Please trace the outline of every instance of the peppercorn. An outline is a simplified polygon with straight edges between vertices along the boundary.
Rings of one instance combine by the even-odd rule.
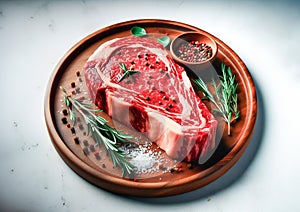
[[[82,124],[79,124],[79,128],[80,130],[84,130],[84,128]]]
[[[177,49],[176,55],[181,59],[188,62],[199,62],[204,61],[208,59],[212,56],[212,48],[208,45],[204,43],[200,43],[199,41],[191,41],[188,43],[184,43],[179,46],[178,51]]]
[[[89,146],[89,144],[87,140],[84,140],[83,142],[84,146]]]
[[[96,151],[94,145],[90,145],[90,149],[93,153],[94,152]]]
[[[101,158],[99,154],[98,154],[94,156],[96,157],[95,158],[98,160],[102,159]]]
[[[75,136],[74,141],[76,144],[79,144],[79,139],[80,138],[76,137]]]
[[[89,151],[87,147],[83,148],[83,151],[85,155],[88,155],[89,153]]]
[[[68,111],[65,109],[64,108],[63,113],[65,116],[68,115]]]

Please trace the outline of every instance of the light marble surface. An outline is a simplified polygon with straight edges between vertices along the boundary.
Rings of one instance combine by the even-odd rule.
[[[36,211],[209,211],[299,211],[300,171],[299,161],[300,143],[300,115],[299,111],[300,99],[300,53],[300,3],[295,1],[142,1],[0,1],[0,68],[1,72],[0,83],[0,140],[1,144],[0,153],[0,209],[5,210]],[[66,52],[77,42],[94,31],[109,25],[124,21],[143,18],[156,18],[174,20],[190,24],[208,31],[225,42],[241,57],[248,67],[256,83],[259,103],[259,115],[253,138],[248,149],[236,165],[222,177],[208,186],[186,194],[173,197],[148,199],[120,196],[100,189],[88,183],[73,172],[62,160],[54,148],[48,135],[44,120],[43,109],[45,90],[50,76],[55,66]]]

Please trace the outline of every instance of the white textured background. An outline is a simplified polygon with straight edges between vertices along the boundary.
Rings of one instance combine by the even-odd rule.
[[[0,210],[41,211],[210,211],[300,211],[299,193],[300,189],[300,168],[299,164],[300,140],[299,108],[300,102],[300,39],[300,3],[295,1],[142,1],[0,1],[0,124]],[[148,199],[124,197],[104,191],[88,183],[73,172],[61,159],[52,145],[45,126],[43,111],[44,96],[48,80],[55,66],[66,52],[77,42],[94,31],[112,24],[128,20],[151,18],[166,19],[183,22],[204,29],[219,38],[232,48],[242,59],[248,67],[256,83],[259,103],[259,114],[254,136],[248,149],[241,159],[230,171],[213,183],[203,188],[186,194],[173,197]]]

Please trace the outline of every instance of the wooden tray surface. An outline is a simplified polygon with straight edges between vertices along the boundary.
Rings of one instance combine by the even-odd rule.
[[[83,150],[85,144],[93,142],[86,135],[84,123],[79,121],[82,125],[78,124],[74,126],[66,126],[65,121],[69,122],[68,117],[63,114],[64,106],[62,101],[63,95],[59,88],[61,85],[69,91],[79,95],[85,91],[85,83],[82,71],[84,65],[88,58],[97,48],[101,44],[114,38],[128,36],[130,35],[130,29],[134,26],[139,26],[145,28],[148,33],[155,33],[168,34],[171,39],[183,32],[190,31],[205,32],[195,27],[182,23],[172,21],[151,19],[149,20],[137,20],[120,23],[99,30],[83,39],[67,52],[57,66],[49,82],[45,98],[45,108],[44,108],[46,124],[53,143],[56,149],[65,162],[78,174],[90,182],[104,189],[121,194],[138,196],[151,197],[174,195],[190,191],[204,186],[223,175],[241,156],[250,142],[254,127],[257,113],[257,108],[256,91],[252,78],[245,65],[235,52],[219,39],[209,34],[217,42],[218,48],[217,58],[213,65],[218,67],[223,60],[227,66],[230,66],[239,84],[239,88],[238,97],[241,114],[239,121],[232,126],[232,136],[227,136],[225,132],[216,151],[205,165],[187,168],[187,163],[181,162],[183,172],[169,172],[157,174],[148,174],[148,176],[135,180],[123,178],[118,174],[119,170],[110,165],[105,157],[101,159],[93,157],[92,153],[86,155]],[[75,88],[72,87],[71,82],[75,82]],[[80,140],[79,144],[75,143],[76,139]],[[125,131],[129,129],[124,128]]]

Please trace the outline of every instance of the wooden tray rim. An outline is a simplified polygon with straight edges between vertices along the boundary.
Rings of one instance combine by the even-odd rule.
[[[55,69],[49,80],[44,101],[44,112],[47,128],[53,144],[60,155],[67,164],[78,174],[92,183],[97,184],[95,181],[100,180],[104,183],[101,187],[109,190],[109,185],[112,184],[118,185],[122,187],[117,193],[126,194],[132,194],[131,192],[127,192],[126,189],[148,190],[154,193],[148,195],[144,195],[139,192],[135,195],[140,196],[164,196],[178,194],[184,192],[178,191],[176,192],[177,187],[181,188],[188,184],[197,184],[198,188],[208,184],[223,175],[227,170],[231,168],[240,157],[247,147],[254,129],[257,113],[257,106],[256,91],[252,89],[250,85],[254,85],[251,75],[243,62],[235,52],[223,42],[214,36],[198,28],[181,22],[159,19],[138,19],[136,20],[126,21],[102,28],[87,36],[74,45],[62,58],[55,68]],[[62,74],[64,69],[69,65],[68,58],[78,55],[82,48],[88,43],[93,43],[97,36],[107,33],[112,29],[131,25],[146,24],[150,23],[154,25],[154,21],[158,25],[163,24],[168,25],[172,25],[197,31],[205,32],[215,39],[218,45],[221,46],[229,52],[233,58],[237,58],[238,70],[243,70],[242,74],[248,81],[247,85],[249,94],[247,95],[254,104],[250,104],[251,106],[250,114],[247,119],[245,128],[250,129],[249,133],[243,135],[240,139],[244,140],[243,144],[237,143],[225,157],[232,155],[231,159],[224,164],[224,158],[211,167],[197,174],[187,177],[179,182],[136,182],[125,179],[118,178],[105,174],[99,172],[84,162],[73,153],[66,145],[57,132],[54,121],[52,119],[52,113],[53,109],[51,105],[51,100],[55,94],[52,90],[56,80]],[[194,189],[190,189],[183,191],[186,192]],[[160,192],[155,192],[158,188]],[[162,193],[161,189],[166,189]],[[202,182],[198,182],[200,178]]]

